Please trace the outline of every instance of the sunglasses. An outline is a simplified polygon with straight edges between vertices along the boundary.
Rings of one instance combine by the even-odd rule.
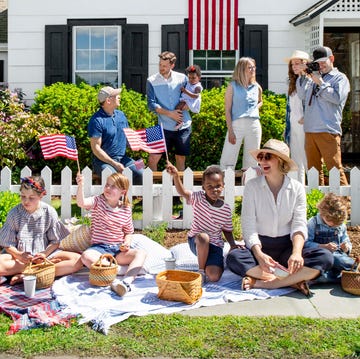
[[[267,161],[272,160],[270,159],[274,156],[270,153],[259,153],[256,158],[257,158],[258,161],[262,161],[263,160]]]

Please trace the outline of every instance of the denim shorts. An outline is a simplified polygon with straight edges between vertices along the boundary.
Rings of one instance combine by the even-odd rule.
[[[115,244],[111,245],[107,244],[94,244],[87,249],[88,250],[93,250],[98,252],[102,255],[103,254],[108,253],[115,257],[115,256],[121,252],[120,249],[120,244]]]
[[[191,127],[189,127],[182,130],[176,131],[172,131],[164,130],[165,139],[168,152],[173,152],[173,150],[175,150],[174,154],[184,156],[189,156],[190,154],[190,143],[191,131]]]
[[[224,269],[223,248],[214,245],[210,243],[209,246],[209,250],[208,257],[206,261],[206,266],[216,266],[221,268]],[[191,250],[193,254],[197,256],[197,252],[196,248],[195,237],[188,237],[188,243]]]

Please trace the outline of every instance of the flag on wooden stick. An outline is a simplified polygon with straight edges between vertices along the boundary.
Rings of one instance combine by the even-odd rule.
[[[160,125],[155,126],[139,130],[134,130],[130,128],[125,128],[123,129],[128,141],[130,146],[133,151],[143,150],[149,153],[159,153],[166,152],[166,144],[164,136],[162,129]]]
[[[53,134],[55,135],[43,136],[39,137],[40,144],[44,158],[45,159],[51,159],[55,157],[60,156],[65,157],[72,160],[78,160],[78,153],[76,145],[75,138],[73,137],[62,134]]]

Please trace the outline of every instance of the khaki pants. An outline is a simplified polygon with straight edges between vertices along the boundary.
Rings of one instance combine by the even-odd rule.
[[[326,166],[329,171],[334,167],[339,168],[340,176],[340,185],[348,185],[347,179],[344,173],[341,161],[341,149],[340,147],[341,137],[342,136],[328,133],[305,133],[305,148],[307,159],[308,169],[315,167],[319,172],[319,179],[320,185],[324,185],[324,174],[322,168],[322,160],[324,161]]]

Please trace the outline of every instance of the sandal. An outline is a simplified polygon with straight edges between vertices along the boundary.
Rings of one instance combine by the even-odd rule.
[[[245,291],[250,290],[253,288],[256,282],[256,279],[250,276],[245,276],[242,280],[241,286],[241,290]]]
[[[295,288],[305,295],[306,297],[310,297],[312,295],[312,291],[311,293],[308,283],[306,281],[302,281],[298,283],[297,283],[291,286],[294,288]]]

